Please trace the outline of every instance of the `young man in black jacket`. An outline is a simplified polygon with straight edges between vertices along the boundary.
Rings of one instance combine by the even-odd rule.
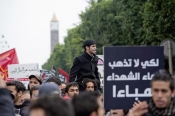
[[[98,61],[98,57],[96,55],[96,44],[94,40],[86,40],[83,44],[83,46],[84,50],[85,50],[83,54],[79,56],[74,59],[73,65],[70,71],[70,75],[69,80],[71,82],[77,82],[79,86],[80,90],[83,90],[82,83],[84,78],[88,78],[93,79],[95,80],[99,88],[100,86],[100,81],[98,73],[97,63]]]

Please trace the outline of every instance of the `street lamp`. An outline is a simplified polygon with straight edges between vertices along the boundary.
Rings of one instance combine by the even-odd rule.
[[[4,41],[4,35],[1,35],[0,42],[0,50],[1,48],[0,53],[2,53],[8,49],[9,47],[8,43],[5,39]],[[7,48],[7,49],[3,49],[6,48]]]

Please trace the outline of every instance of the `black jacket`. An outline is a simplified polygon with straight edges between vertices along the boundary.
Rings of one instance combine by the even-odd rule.
[[[31,103],[31,101],[29,100],[27,100],[23,102],[20,114],[22,116],[29,116],[29,106]]]
[[[0,91],[0,116],[15,116],[14,108],[13,101],[11,97],[10,93],[7,89],[3,88],[1,88]]]
[[[86,78],[95,79],[99,87],[100,85],[100,80],[99,78],[97,65],[98,61],[98,58],[95,54],[94,57],[90,56],[87,52],[84,52],[83,54],[79,56],[74,59],[73,65],[70,71],[69,83],[70,82],[76,82],[80,85],[81,85],[84,78]]]

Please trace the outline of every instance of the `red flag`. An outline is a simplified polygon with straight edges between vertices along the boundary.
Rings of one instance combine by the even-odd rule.
[[[66,81],[69,82],[69,74],[60,68],[58,70],[59,74],[61,74],[66,77]]]
[[[0,77],[4,79],[5,81],[8,76],[8,65],[11,64],[18,64],[19,63],[15,48],[13,49],[12,49],[1,54],[0,55]]]

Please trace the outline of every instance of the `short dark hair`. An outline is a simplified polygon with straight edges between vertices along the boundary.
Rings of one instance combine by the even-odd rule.
[[[64,90],[63,88],[61,92],[63,93],[61,93],[62,95],[62,97],[65,96],[65,87]]]
[[[70,104],[64,100],[58,95],[57,94],[54,94],[50,95],[46,95],[39,97],[36,101],[32,103],[30,107],[30,111],[35,110],[33,109],[38,109],[40,108],[44,110],[46,114],[46,116],[74,116],[74,112],[72,107],[71,104]]]
[[[164,69],[161,69],[156,72],[155,73],[151,81],[151,86],[152,88],[152,83],[156,81],[163,81],[171,83],[170,84],[170,88],[172,92],[174,89],[175,84],[174,86],[174,80],[172,76],[169,72]]]
[[[75,82],[71,82],[69,83],[68,83],[65,89],[65,93],[68,93],[70,87],[75,86],[73,87],[78,87],[79,90],[79,87],[77,83]]]
[[[93,112],[95,111],[96,113],[99,107],[98,100],[97,102],[98,94],[95,92],[90,92],[86,91],[88,92],[83,92],[78,95],[73,97],[72,102],[74,107],[75,115],[78,116],[88,116]]]
[[[14,80],[16,81],[12,81],[6,82],[6,86],[15,86],[17,92],[18,94],[21,90],[23,93],[26,89],[26,88],[22,82],[18,81]]]
[[[29,93],[31,92],[27,90],[21,93],[23,94],[23,95],[27,93],[31,94]]]
[[[83,86],[84,90],[86,89],[87,85],[88,82],[92,82],[94,85],[94,90],[97,90],[98,87],[97,86],[96,81],[88,78],[84,78],[83,82]]]
[[[45,81],[48,82],[53,82],[59,86],[61,85],[61,80],[57,77],[53,76],[51,77],[47,80]]]
[[[63,84],[67,85],[67,83],[63,81],[61,81],[61,84]]]
[[[34,92],[32,91],[39,90],[40,85],[39,85],[32,87],[30,91],[30,95],[32,98],[32,94]]]

